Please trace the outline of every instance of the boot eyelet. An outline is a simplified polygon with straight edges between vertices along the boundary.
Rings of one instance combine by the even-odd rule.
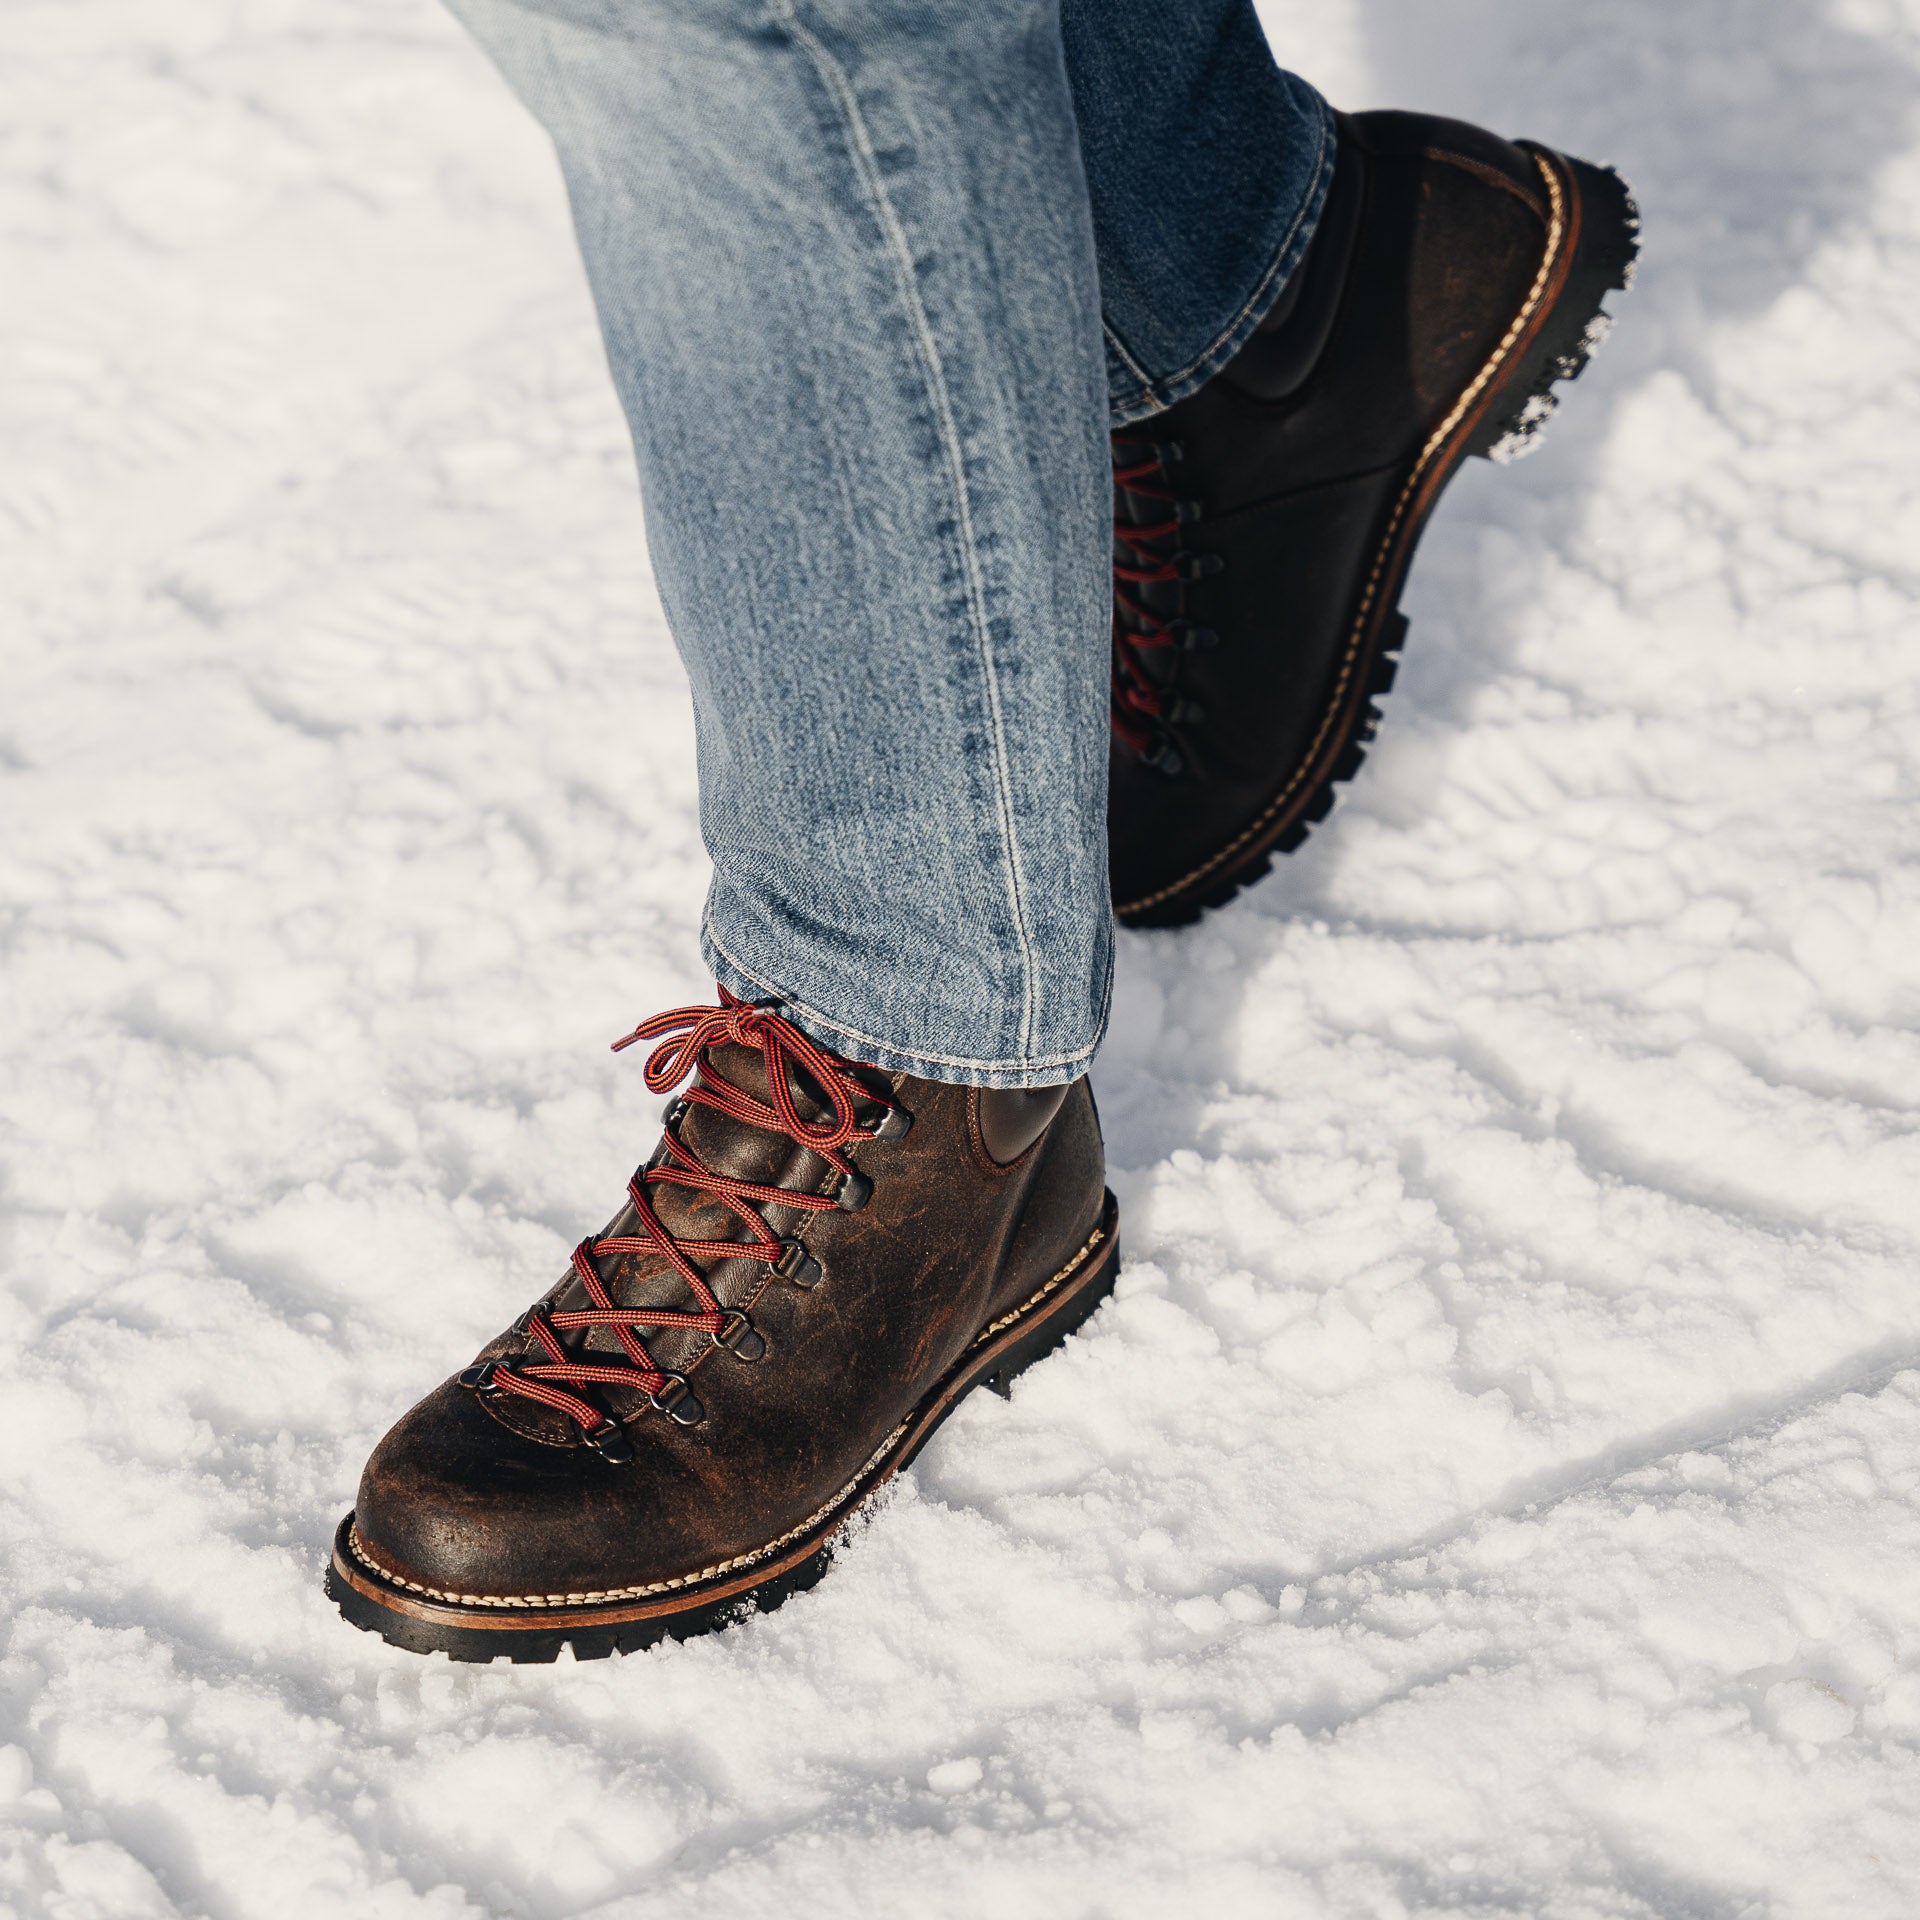
[[[725,1323],[712,1337],[715,1345],[732,1353],[736,1359],[749,1363],[759,1361],[767,1353],[767,1342],[744,1313],[735,1311],[728,1314]]]
[[[911,1129],[913,1117],[902,1108],[895,1106],[889,1108],[872,1133],[872,1139],[882,1142],[893,1142],[905,1138]]]
[[[499,1368],[499,1361],[490,1360],[476,1363],[462,1371],[457,1380],[461,1386],[480,1393],[488,1393],[501,1391],[495,1384],[495,1376]]]
[[[586,1442],[610,1464],[629,1464],[634,1457],[632,1448],[623,1428],[617,1421],[609,1419],[585,1435]]]
[[[1211,577],[1224,571],[1226,563],[1223,556],[1212,553],[1189,553],[1176,556],[1172,567],[1178,579],[1189,582]]]
[[[666,1414],[677,1424],[688,1427],[699,1424],[704,1417],[704,1408],[683,1377],[676,1373],[668,1373],[660,1389],[649,1396],[650,1404],[657,1410]]]
[[[873,1182],[856,1170],[848,1173],[843,1179],[835,1195],[836,1204],[843,1211],[856,1212],[862,1209],[872,1197]]]
[[[773,1264],[772,1270],[775,1275],[804,1290],[812,1290],[824,1276],[819,1262],[798,1239],[789,1238],[782,1243],[784,1250],[779,1260]]]

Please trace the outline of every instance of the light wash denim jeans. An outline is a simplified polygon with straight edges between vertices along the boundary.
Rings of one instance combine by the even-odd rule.
[[[451,0],[555,141],[640,473],[654,572],[694,693],[703,833],[715,867],[703,939],[716,978],[848,1056],[934,1078],[1002,1087],[1055,1083],[1085,1070],[1105,1026],[1112,957],[1105,841],[1111,496],[1106,431],[1178,400],[1223,365],[1263,317],[1306,247],[1333,168],[1332,115],[1310,87],[1274,67],[1249,0]],[[600,750],[645,752],[646,714],[611,710]]]

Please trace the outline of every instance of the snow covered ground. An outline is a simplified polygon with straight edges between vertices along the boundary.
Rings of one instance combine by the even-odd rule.
[[[1281,51],[1345,105],[1428,104],[1618,161],[1649,223],[1640,288],[1536,460],[1465,476],[1428,539],[1390,723],[1351,799],[1277,878],[1197,932],[1124,941],[1116,1029],[1097,1072],[1130,1258],[1117,1300],[1006,1403],[968,1403],[821,1588],[743,1631],[604,1665],[471,1669],[406,1656],[344,1626],[318,1588],[329,1533],[384,1425],[543,1286],[650,1139],[658,1103],[605,1044],[644,1013],[705,994],[692,930],[702,882],[685,692],[650,588],[629,467],[549,154],[495,79],[427,0],[12,0],[0,19],[4,625],[0,1150],[10,1361],[0,1399],[0,1907],[49,1920],[279,1916],[1522,1916],[1529,1920],[1904,1920],[1920,1908],[1920,189],[1917,0],[1285,0],[1268,11]]]

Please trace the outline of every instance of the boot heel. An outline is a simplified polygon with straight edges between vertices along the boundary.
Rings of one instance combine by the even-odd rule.
[[[1051,1316],[996,1353],[992,1365],[976,1382],[1005,1398],[1011,1398],[1012,1384],[1025,1370],[1058,1349],[1110,1296],[1119,1271],[1119,1245],[1116,1231],[1086,1283],[1070,1295]]]
[[[1555,385],[1577,378],[1609,332],[1613,320],[1603,304],[1608,293],[1629,288],[1639,245],[1639,214],[1625,181],[1612,169],[1566,156],[1531,142],[1520,142],[1543,168],[1551,169],[1563,190],[1565,218],[1571,231],[1572,259],[1547,316],[1509,374],[1499,400],[1475,428],[1467,443],[1469,453],[1506,463],[1532,452],[1558,403]]]

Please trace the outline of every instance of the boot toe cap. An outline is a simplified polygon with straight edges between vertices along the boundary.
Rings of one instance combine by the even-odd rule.
[[[662,1516],[644,1492],[660,1490],[584,1446],[547,1445],[510,1430],[489,1414],[479,1395],[450,1380],[417,1405],[379,1442],[362,1475],[354,1515],[355,1549],[384,1578],[433,1597],[468,1602],[529,1600],[645,1583],[662,1561],[676,1559],[674,1529],[648,1524]]]

